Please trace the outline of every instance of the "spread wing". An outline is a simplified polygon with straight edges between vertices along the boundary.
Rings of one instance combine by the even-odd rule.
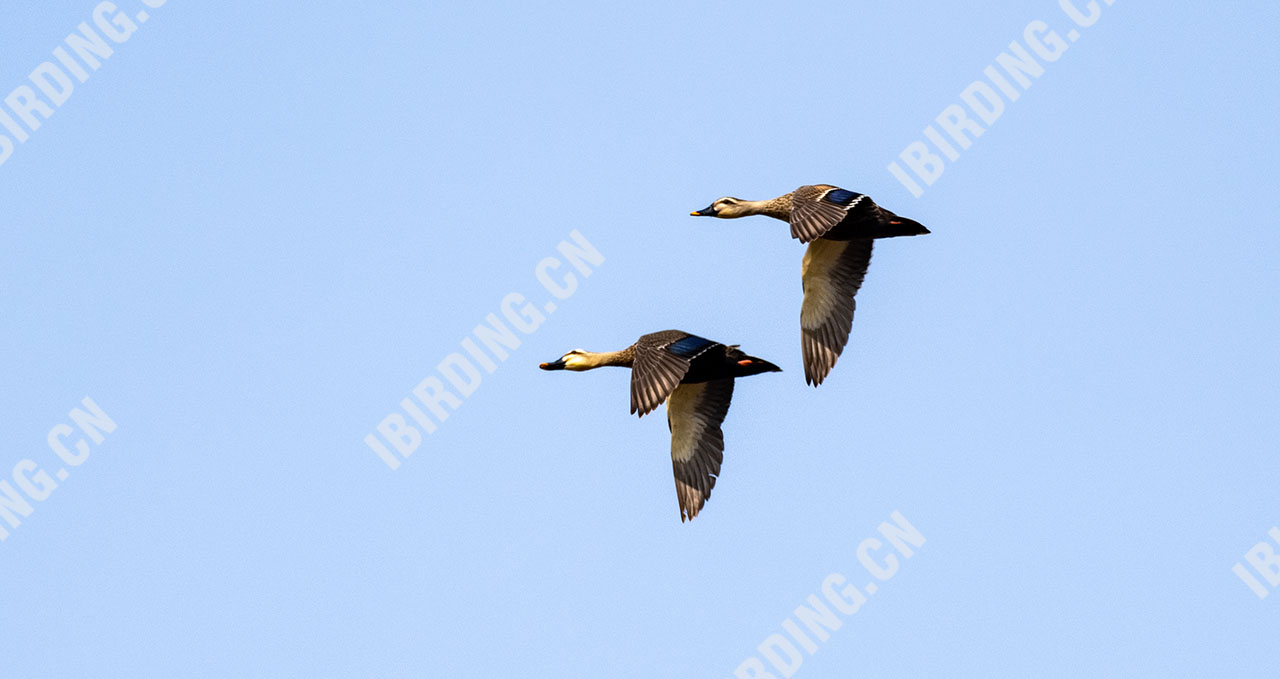
[[[679,385],[671,396],[667,410],[671,437],[671,452],[676,486],[682,521],[693,519],[705,504],[719,475],[723,458],[724,441],[721,425],[729,409],[735,380],[730,378],[701,383]]]
[[[724,345],[701,337],[680,331],[671,330],[643,336],[635,345],[635,355],[632,368],[631,393],[631,412],[642,417],[655,409],[668,398],[683,378],[694,361],[708,351]]]
[[[856,305],[854,298],[864,279],[871,257],[874,240],[870,239],[858,239],[847,241],[833,241],[822,239],[810,242],[803,260],[802,273],[804,296],[801,313],[802,349],[806,382],[815,386],[821,384],[834,366],[848,340]]]
[[[667,345],[653,345],[637,344],[632,368],[630,412],[642,417],[655,409],[668,398],[689,369],[691,362],[687,359],[667,351]]]
[[[861,206],[870,208],[875,204],[865,195],[831,186],[803,186],[793,193],[790,221],[792,237],[808,243],[820,237],[842,222],[852,212]]]

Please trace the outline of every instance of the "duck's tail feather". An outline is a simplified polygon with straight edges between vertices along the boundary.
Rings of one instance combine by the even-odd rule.
[[[877,238],[924,235],[931,233],[928,229],[918,222],[898,215],[881,207],[881,214],[875,234],[870,237]]]

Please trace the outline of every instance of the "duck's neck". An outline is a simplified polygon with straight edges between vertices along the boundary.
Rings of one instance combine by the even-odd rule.
[[[789,221],[792,208],[792,195],[788,194],[774,199],[763,201],[742,201],[739,205],[743,212],[743,216],[752,215],[762,215],[785,221]]]
[[[634,352],[632,348],[628,348],[620,351],[595,353],[593,352],[581,352],[585,358],[584,369],[588,370],[603,367],[631,367],[634,359]]]

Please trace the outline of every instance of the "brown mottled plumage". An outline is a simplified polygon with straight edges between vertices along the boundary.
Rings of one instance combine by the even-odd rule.
[[[745,201],[731,197],[721,198],[708,207],[690,214],[730,219],[754,215],[768,216],[790,223],[792,237],[809,244],[802,265],[802,278],[805,294],[801,312],[802,344],[806,382],[817,386],[825,380],[847,344],[856,305],[854,298],[864,279],[871,257],[874,239],[928,234],[929,230],[917,222],[899,216],[879,206],[868,196],[829,185],[808,185],[769,201]]]
[[[671,456],[682,522],[694,518],[705,504],[718,477],[723,459],[724,440],[721,425],[729,409],[735,378],[781,370],[775,364],[746,354],[733,345],[726,345],[675,329],[645,335],[629,347],[617,352],[596,353],[577,350],[569,352],[556,361],[540,364],[541,369],[582,371],[607,366],[632,368],[631,391],[631,412],[642,417],[666,401],[671,441]]]

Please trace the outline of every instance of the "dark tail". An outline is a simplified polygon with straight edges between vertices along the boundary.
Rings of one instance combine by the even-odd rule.
[[[736,365],[734,372],[734,377],[742,377],[755,375],[767,372],[782,372],[781,368],[770,362],[760,358],[747,355],[744,353],[735,349],[731,357]]]
[[[892,237],[925,235],[931,233],[926,227],[916,221],[899,216],[883,208],[879,208],[882,214],[878,224],[873,229],[876,235],[871,235],[872,238],[887,238]]]

